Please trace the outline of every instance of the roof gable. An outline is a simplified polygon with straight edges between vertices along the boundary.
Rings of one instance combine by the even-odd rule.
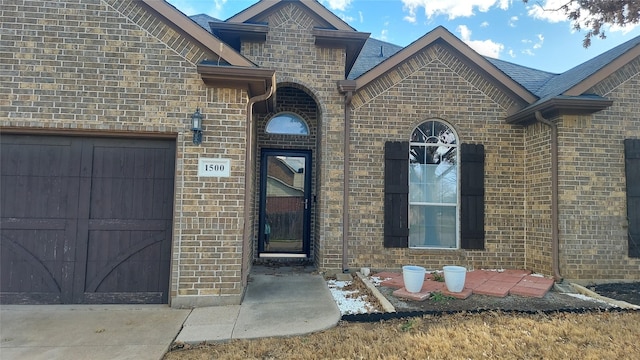
[[[310,20],[305,26],[310,28],[315,40],[315,45],[328,48],[345,48],[346,52],[345,71],[345,78],[349,74],[363,46],[370,35],[370,33],[358,32],[315,0],[263,0],[250,7],[223,22],[209,22],[212,33],[240,52],[242,41],[248,41],[257,42],[266,41],[270,26],[278,26],[278,22],[288,21],[292,16],[282,14],[291,11],[302,12]]]
[[[308,9],[311,14],[315,15],[316,20],[323,24],[320,27],[327,29],[350,31],[356,31],[353,28],[322,5],[317,0],[262,0],[255,4],[226,20],[225,22],[232,23],[261,23],[271,13],[280,7],[290,3],[298,3],[303,5]]]
[[[192,39],[203,45],[210,51],[216,54],[230,65],[248,67],[256,67],[256,65],[236,51],[214,36],[210,32],[203,28],[197,23],[165,1],[149,0],[142,0],[142,2],[168,21],[173,26],[187,35]]]
[[[455,52],[462,59],[467,63],[475,66],[479,72],[519,98],[523,102],[528,104],[536,101],[537,97],[526,88],[507,75],[482,56],[480,55],[442,26],[439,26],[433,30],[398,52],[355,79],[357,89],[361,88],[393,69],[430,45],[437,43],[444,43]]]

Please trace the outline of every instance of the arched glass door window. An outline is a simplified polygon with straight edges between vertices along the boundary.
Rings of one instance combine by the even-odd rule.
[[[297,115],[293,113],[279,113],[270,119],[266,125],[265,132],[271,134],[300,135],[309,135],[309,128],[305,121]]]
[[[458,215],[459,211],[458,200],[458,142],[456,134],[450,126],[443,122],[435,120],[429,120],[416,127],[412,134],[410,143],[409,192],[409,246],[416,248],[445,248],[449,249],[458,247]]]

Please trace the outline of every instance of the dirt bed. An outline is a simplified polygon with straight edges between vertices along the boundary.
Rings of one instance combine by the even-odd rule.
[[[572,296],[554,291],[550,291],[542,298],[535,298],[509,295],[504,298],[475,294],[464,300],[433,294],[431,298],[424,301],[414,301],[398,298],[392,295],[394,288],[380,287],[378,289],[391,303],[395,307],[397,312],[412,311],[422,311],[426,312],[437,311],[457,311],[496,310],[511,311],[515,310],[520,311],[548,311],[574,309],[607,309],[613,307],[605,303]]]
[[[537,312],[537,311],[574,310],[599,310],[612,309],[614,305],[585,296],[574,294],[575,296],[559,292],[552,288],[543,298],[537,298],[509,295],[504,298],[474,294],[464,300],[446,296],[435,292],[429,299],[422,301],[414,301],[396,297],[392,295],[394,288],[378,286],[379,292],[395,307],[397,312],[434,312],[492,310]],[[640,306],[640,281],[631,283],[614,283],[589,286],[590,290],[600,295],[611,299],[623,301]]]
[[[617,300],[628,302],[628,303],[640,306],[640,282],[634,282],[632,283],[615,283],[596,285],[588,286],[589,289],[603,296]]]

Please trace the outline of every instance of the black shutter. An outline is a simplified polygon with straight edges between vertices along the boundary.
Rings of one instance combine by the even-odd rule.
[[[624,139],[625,157],[626,181],[627,209],[628,229],[628,257],[640,258],[640,139]]]
[[[409,186],[408,182],[409,148],[409,142],[385,142],[385,148],[384,189],[385,193],[384,214],[384,247],[391,248],[404,248],[408,247],[408,194]]]
[[[483,145],[469,144],[461,144],[460,149],[461,171],[461,245],[462,249],[484,249],[484,164],[485,154]]]

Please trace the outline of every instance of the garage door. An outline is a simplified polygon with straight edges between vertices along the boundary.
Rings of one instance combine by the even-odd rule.
[[[0,140],[0,189],[1,203],[0,246],[0,302],[18,304],[117,303],[167,303],[168,297],[172,223],[172,206],[175,165],[175,142],[171,140],[153,140],[11,135],[1,135]]]

